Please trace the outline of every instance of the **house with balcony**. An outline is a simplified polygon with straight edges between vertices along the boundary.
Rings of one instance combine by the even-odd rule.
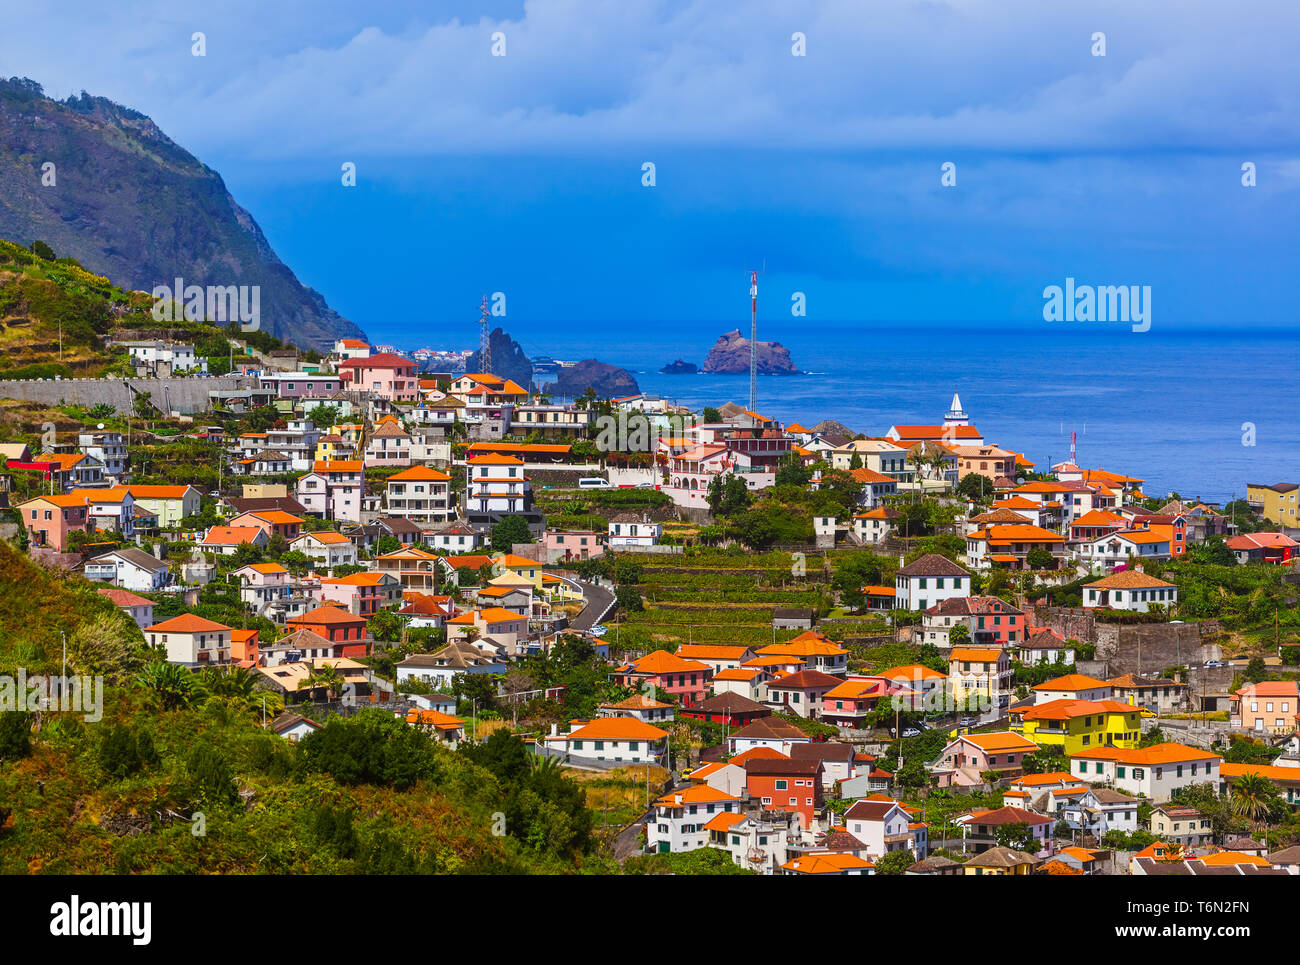
[[[631,513],[622,513],[611,519],[608,525],[608,545],[612,547],[645,547],[657,545],[662,533],[662,523]]]
[[[519,516],[525,519],[535,536],[545,530],[545,517],[533,509],[533,496],[530,482],[525,473],[523,460],[512,456],[485,454],[469,460],[466,465],[467,483],[464,497],[465,519],[468,525],[480,532],[486,532],[507,516]]]
[[[357,523],[361,521],[362,504],[364,492],[364,463],[358,460],[315,461],[312,471],[298,478],[295,496],[308,512],[323,518]]]
[[[289,543],[290,550],[303,553],[311,560],[314,569],[321,569],[332,572],[335,567],[356,565],[359,557],[357,548],[352,541],[342,534],[332,531],[315,531],[303,533]]]
[[[1058,569],[1064,557],[1065,538],[1058,533],[1031,524],[1009,525],[993,524],[966,534],[966,564],[976,569],[997,568],[1017,570],[1028,570],[1040,568]],[[1029,554],[1036,550],[1050,555],[1050,566],[1046,558],[1036,567],[1029,562]]]
[[[1021,733],[1041,746],[1060,746],[1067,755],[1098,747],[1137,748],[1141,737],[1141,721],[1145,711],[1132,705],[1110,700],[1093,701],[1061,699],[1010,710],[1012,731]]]
[[[646,852],[664,854],[690,851],[709,846],[712,833],[705,827],[721,814],[739,814],[741,802],[739,798],[705,784],[698,784],[684,789],[672,791],[655,801],[653,813],[646,822]]]
[[[1008,652],[1004,649],[969,647],[953,647],[949,653],[949,670],[948,685],[950,694],[957,707],[971,706],[972,702],[981,709],[987,709],[999,705],[1003,696],[1010,694],[1012,674]]]
[[[168,565],[153,555],[134,547],[122,547],[89,559],[84,565],[84,575],[90,580],[108,582],[115,586],[127,589],[146,592],[159,590],[166,586],[168,579]]]
[[[150,646],[165,648],[168,662],[192,667],[230,663],[231,659],[231,627],[190,614],[183,614],[144,629],[143,635]]]
[[[427,466],[416,466],[388,477],[386,481],[386,514],[405,518],[420,525],[439,525],[449,523],[455,519],[456,511],[450,492],[451,476]],[[439,547],[451,552],[466,552],[476,547],[471,543],[465,548]]]
[[[415,402],[418,396],[419,381],[416,362],[390,352],[384,352],[363,357],[353,357],[340,362],[337,367],[337,371],[349,390],[370,392],[382,399],[392,402]]]
[[[1016,649],[1021,645],[1025,634],[1024,613],[1016,607],[997,597],[979,596],[975,597],[952,597],[927,608],[924,613],[918,642],[931,644],[945,651],[951,646],[951,631],[956,625],[966,626],[971,643],[977,646]]]
[[[756,651],[757,657],[788,661],[796,669],[811,669],[842,678],[846,674],[849,651],[819,632],[808,630],[788,641],[764,646]]]
[[[1005,732],[965,734],[953,738],[944,748],[934,762],[925,764],[939,787],[967,787],[983,784],[985,772],[995,771],[1004,777],[1017,777],[1022,773],[1024,756],[1039,751],[1039,745],[1020,734]]]
[[[365,464],[375,467],[409,466],[411,461],[412,437],[394,416],[384,416],[378,423],[367,441],[364,453]]]
[[[402,604],[402,588],[400,580],[391,574],[374,571],[363,571],[339,577],[321,578],[320,585],[322,603],[337,606],[353,614],[368,618],[382,609],[397,607]]]

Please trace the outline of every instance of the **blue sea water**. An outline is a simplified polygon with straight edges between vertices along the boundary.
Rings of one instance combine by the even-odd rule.
[[[780,340],[806,375],[758,377],[757,411],[786,423],[814,424],[828,418],[870,435],[883,435],[892,424],[940,424],[954,391],[987,442],[1022,452],[1042,469],[1067,458],[1071,430],[1078,432],[1078,460],[1086,468],[1102,468],[1143,478],[1147,495],[1164,497],[1169,492],[1223,502],[1244,495],[1246,482],[1297,481],[1296,373],[1300,362],[1300,335],[1232,332],[1133,333],[1124,329],[991,327],[955,328],[879,324],[804,327],[764,325],[760,319],[759,338]],[[510,327],[527,352],[571,360],[594,358],[629,369],[643,388],[692,407],[748,402],[748,376],[662,375],[657,369],[679,357],[700,365],[717,336],[737,324],[556,325]],[[1254,446],[1248,442],[1246,422],[1254,426]]]

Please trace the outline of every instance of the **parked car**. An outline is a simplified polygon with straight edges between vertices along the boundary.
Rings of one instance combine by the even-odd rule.
[[[961,718],[959,722],[960,726],[967,727],[975,726],[977,723],[977,718],[966,716]]]
[[[589,632],[595,636],[600,637],[607,633],[607,629],[604,625],[596,624],[591,627]]]
[[[904,730],[902,736],[905,738],[913,738],[921,736],[922,732],[918,729],[914,727],[909,727]]]
[[[577,484],[579,489],[608,489],[615,488],[608,479],[601,477],[580,477]]]
[[[1222,661],[1212,660],[1207,662],[1203,665],[1207,668],[1219,668],[1227,665]]]

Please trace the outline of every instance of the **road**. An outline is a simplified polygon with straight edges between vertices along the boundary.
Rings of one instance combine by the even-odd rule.
[[[584,633],[604,618],[614,599],[613,592],[595,584],[573,579],[571,581],[582,589],[586,603],[585,607],[570,623],[571,628]]]

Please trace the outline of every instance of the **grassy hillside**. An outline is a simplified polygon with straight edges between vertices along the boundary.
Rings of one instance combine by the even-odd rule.
[[[85,269],[73,258],[48,257],[54,252],[36,243],[33,250],[0,238],[0,378],[96,377],[134,374],[123,349],[105,350],[105,338],[171,338],[194,343],[198,355],[212,358],[210,369],[218,375],[226,371],[230,358],[229,336],[233,336],[262,352],[283,348],[286,343],[265,332],[244,333],[202,322],[159,322],[152,318],[153,297],[145,292],[131,291]]]
[[[354,718],[325,720],[325,729],[296,746],[262,729],[263,692],[247,672],[197,674],[156,664],[139,631],[83,579],[44,569],[0,542],[0,645],[0,673],[57,674],[67,634],[69,671],[104,676],[103,718],[89,721],[81,713],[0,713],[0,873],[560,873],[615,871],[582,790],[553,768],[535,767],[519,740],[505,731],[469,756],[449,750],[383,710],[368,710]],[[267,694],[271,714],[279,701]]]

